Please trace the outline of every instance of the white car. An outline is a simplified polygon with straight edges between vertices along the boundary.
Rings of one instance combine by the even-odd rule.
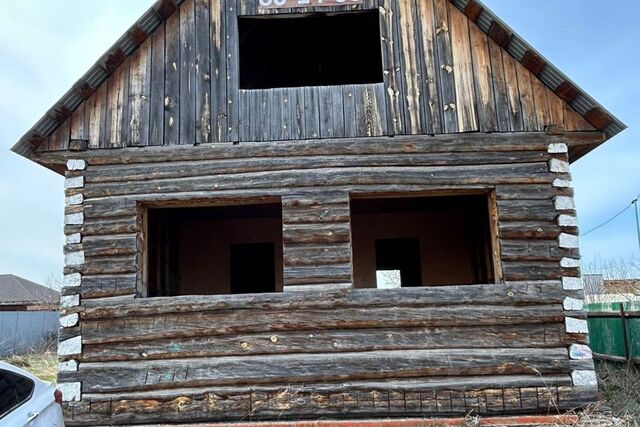
[[[64,427],[64,421],[61,406],[63,394],[50,383],[41,380],[31,374],[4,362],[0,362],[0,427],[18,427],[22,426],[37,427]]]

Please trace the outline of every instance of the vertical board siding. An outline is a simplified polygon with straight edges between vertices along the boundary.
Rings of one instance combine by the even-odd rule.
[[[61,150],[67,147],[69,138],[87,139],[90,148],[182,144],[195,145],[211,142],[270,141],[414,134],[440,134],[464,132],[508,132],[541,131],[553,123],[570,131],[595,130],[590,124],[447,0],[367,0],[360,4],[325,8],[259,9],[257,0],[186,0],[96,91],[71,114],[68,130],[55,131],[38,151]],[[242,15],[328,12],[377,9],[380,15],[380,50],[382,57],[382,82],[375,84],[247,90],[239,90],[239,47],[237,17]]]
[[[57,311],[0,311],[0,357],[7,357],[32,351],[41,347],[56,335],[59,327]]]

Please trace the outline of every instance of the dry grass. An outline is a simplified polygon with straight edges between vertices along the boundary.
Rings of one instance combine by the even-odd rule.
[[[37,349],[33,349],[25,354],[11,356],[2,360],[27,371],[41,379],[50,382],[56,382],[58,362],[56,347],[56,340],[52,339],[51,341],[47,342],[41,347]]]

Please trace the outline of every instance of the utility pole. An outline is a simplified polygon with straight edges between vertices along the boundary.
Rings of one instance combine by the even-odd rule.
[[[633,203],[635,208],[635,212],[637,231],[638,244],[639,252],[640,250],[640,222],[638,210],[638,203],[640,198],[640,194],[632,201],[632,205]],[[639,253],[639,258],[640,256],[640,252]]]

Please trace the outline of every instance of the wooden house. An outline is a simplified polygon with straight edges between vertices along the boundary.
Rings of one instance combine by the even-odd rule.
[[[579,266],[578,232],[569,165],[626,127],[565,76],[477,0],[159,0],[14,147],[14,151],[65,176],[65,274],[59,332],[60,377],[69,425],[121,424],[208,421],[543,413],[579,407],[597,399],[597,384],[590,355]]]

